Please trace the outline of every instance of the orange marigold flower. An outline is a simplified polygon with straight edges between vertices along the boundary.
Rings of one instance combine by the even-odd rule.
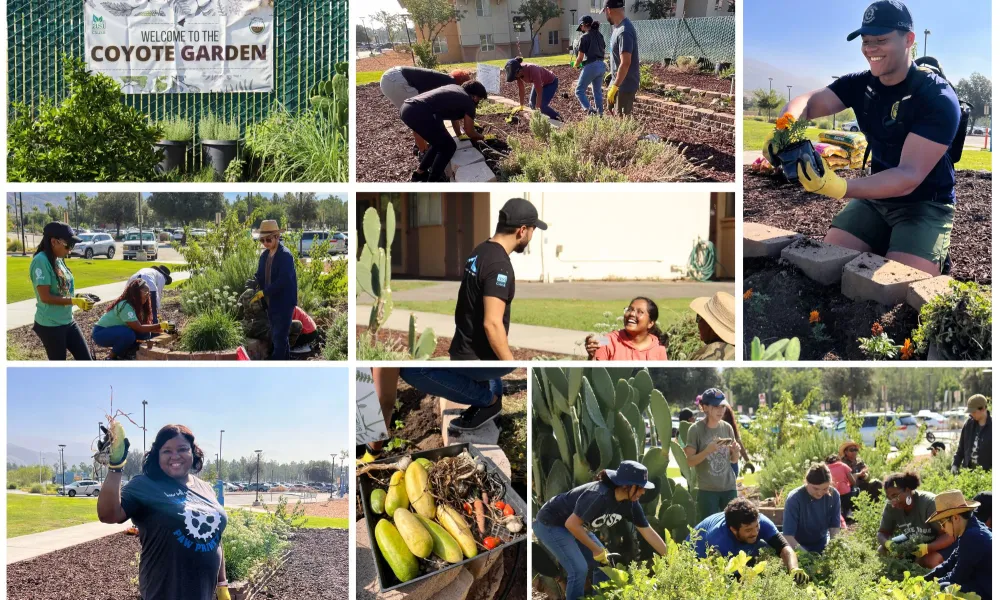
[[[915,349],[911,342],[911,339],[907,338],[904,343],[900,350],[900,355],[902,360],[907,360],[911,359],[914,355]]]
[[[881,336],[884,331],[883,327],[877,322],[874,322],[871,329],[873,336]]]
[[[788,118],[784,117],[779,117],[776,122],[776,129],[781,130],[787,130],[790,124]]]
[[[750,288],[743,294],[743,298],[745,301],[750,300],[753,294],[753,290],[754,289]]]
[[[819,311],[814,310],[810,312],[809,317],[809,324],[815,324],[820,322],[820,316]]]

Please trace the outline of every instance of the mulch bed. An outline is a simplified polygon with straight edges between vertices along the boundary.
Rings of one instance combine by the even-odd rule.
[[[801,233],[808,236],[821,239],[827,231],[833,218],[847,202],[809,193],[797,184],[790,184],[781,179],[744,172],[744,220],[773,226]],[[956,178],[956,190],[957,202],[951,243],[952,277],[959,280],[990,284],[992,276],[991,269],[992,238],[991,225],[991,172],[959,171]],[[838,172],[850,179],[863,176],[861,170],[847,170]]]
[[[511,347],[512,353],[515,361],[533,360],[543,358],[567,359],[573,356],[542,352],[534,350]],[[394,342],[404,348],[408,346],[408,333],[386,329],[379,332],[378,336],[380,340]],[[448,358],[451,338],[438,335],[436,348],[431,358]],[[356,331],[359,339],[361,334],[366,331],[368,327],[358,325]]]
[[[7,600],[139,600],[138,588],[128,581],[138,575],[138,567],[134,565],[140,546],[138,537],[115,534],[107,537],[53,552],[31,559],[7,565]]]
[[[689,87],[694,89],[727,93],[732,93],[731,81],[727,79],[720,79],[713,74],[701,73],[682,73],[668,68],[659,63],[651,63],[651,72],[654,78],[661,83]]]
[[[291,554],[264,591],[258,597],[273,600],[300,600],[304,598],[337,600],[350,598],[350,555],[349,531],[345,529],[304,529],[298,531],[292,539]]]

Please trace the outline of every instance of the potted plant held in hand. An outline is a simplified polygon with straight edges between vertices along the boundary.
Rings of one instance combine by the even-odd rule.
[[[771,151],[781,165],[773,165],[780,168],[786,179],[790,182],[798,182],[797,165],[800,160],[810,162],[815,172],[821,173],[822,169],[811,141],[806,139],[805,132],[807,125],[807,121],[795,119],[790,113],[786,113],[777,119],[774,133],[770,143]]]
[[[198,131],[203,150],[203,164],[212,167],[218,178],[223,178],[229,164],[237,157],[240,138],[240,132],[239,125],[235,122],[221,120],[212,113],[201,118],[199,122]]]
[[[176,116],[160,121],[156,124],[163,132],[162,139],[155,144],[156,148],[162,151],[164,157],[157,166],[157,170],[161,173],[165,173],[179,169],[184,170],[189,145],[194,135],[192,123],[180,116]]]

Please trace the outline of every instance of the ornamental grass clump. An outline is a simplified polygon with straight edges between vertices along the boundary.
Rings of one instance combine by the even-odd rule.
[[[193,352],[230,350],[237,347],[244,342],[244,333],[242,325],[230,314],[221,308],[212,308],[194,317],[181,331],[180,345],[183,350]]]
[[[199,120],[198,131],[200,140],[217,141],[234,141],[240,139],[240,129],[238,123],[221,119],[214,114],[209,114],[204,116]]]
[[[173,116],[157,122],[157,126],[163,131],[162,140],[178,142],[190,142],[194,136],[194,130],[192,122],[180,116]]]

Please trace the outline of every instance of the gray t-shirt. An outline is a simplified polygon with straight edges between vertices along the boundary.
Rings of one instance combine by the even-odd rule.
[[[631,92],[638,92],[640,85],[640,58],[636,31],[630,20],[626,18],[616,27],[612,29],[610,44],[611,48],[611,68],[612,78],[616,76],[621,60],[621,53],[626,52],[631,54],[631,61],[625,79],[619,87],[620,91]]]
[[[926,520],[935,512],[935,495],[927,492],[917,490],[912,494],[913,504],[911,511],[907,514],[901,509],[893,508],[890,504],[886,504],[879,527],[880,531],[888,533],[890,538],[902,534],[906,534],[909,541],[914,541],[918,543],[926,543],[936,538],[940,531],[940,525],[938,521],[927,525]]]
[[[736,490],[736,478],[731,465],[729,448],[725,446],[720,446],[717,451],[709,455],[700,463],[696,466],[698,489],[706,491],[717,492]],[[700,453],[715,440],[724,438],[735,439],[734,431],[730,425],[724,421],[720,421],[717,427],[713,429],[707,427],[707,417],[697,422],[689,429],[686,440],[686,446],[694,449],[696,453]]]
[[[223,557],[221,538],[227,523],[226,513],[216,500],[214,491],[208,483],[192,476],[191,486],[184,486],[172,479],[155,480],[141,474],[122,488],[122,506],[126,514],[138,528],[141,547],[139,590],[143,600],[215,600],[217,584]]]

